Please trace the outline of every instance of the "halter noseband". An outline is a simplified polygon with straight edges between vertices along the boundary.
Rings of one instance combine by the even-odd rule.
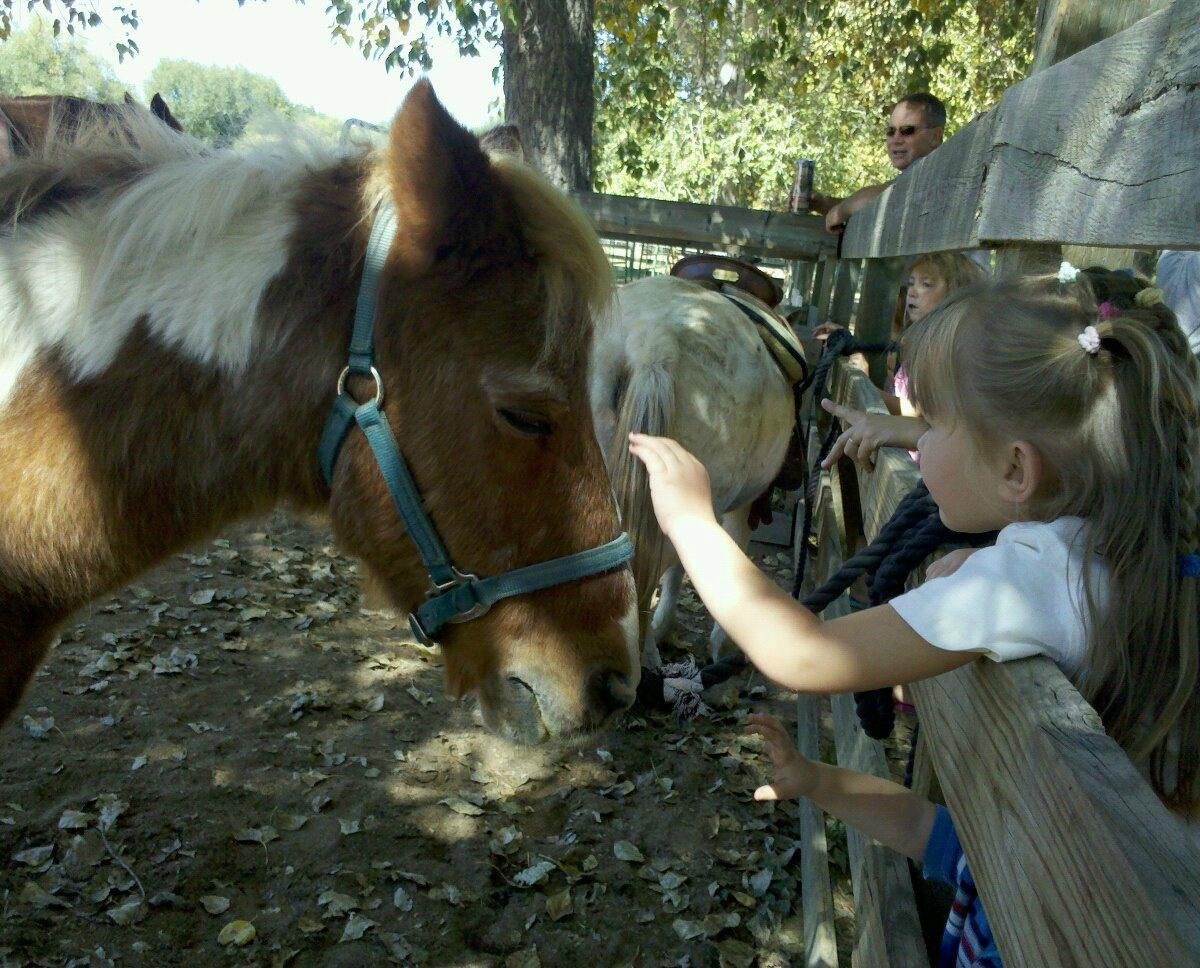
[[[428,573],[432,585],[425,600],[410,616],[410,627],[419,641],[429,646],[446,623],[468,621],[485,614],[496,601],[611,571],[626,564],[632,558],[633,548],[626,532],[607,544],[486,578],[459,571],[453,564],[429,516],[422,507],[421,498],[383,412],[384,384],[373,364],[373,332],[380,274],[396,230],[396,213],[389,204],[379,212],[370,234],[358,296],[348,364],[339,375],[335,400],[318,445],[318,456],[323,477],[330,486],[340,448],[353,424],[357,424],[367,438],[396,507]],[[370,376],[375,382],[375,398],[360,406],[345,390],[346,378],[351,374]]]

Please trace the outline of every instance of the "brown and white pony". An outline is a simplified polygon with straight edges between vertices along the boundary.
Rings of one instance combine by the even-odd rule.
[[[144,110],[127,92],[124,107],[106,104],[68,95],[36,95],[0,98],[0,163],[6,163],[16,158],[40,151],[49,137],[74,138],[80,125],[94,123],[98,118],[112,122]],[[183,131],[181,126],[162,97],[157,93],[151,98],[149,113],[174,131]]]
[[[421,81],[406,98],[380,153],[347,153],[297,140],[258,147],[249,153],[211,152],[134,112],[105,127],[102,119],[0,170],[0,721],[10,714],[61,622],[79,607],[224,524],[284,503],[328,511],[338,540],[405,611],[422,601],[429,585],[362,434],[348,436],[330,488],[322,480],[315,452],[346,352],[367,237],[377,205],[390,198],[400,225],[382,274],[374,341],[388,418],[437,529],[458,567],[486,576],[600,545],[621,530],[588,405],[586,377],[593,316],[608,300],[611,274],[594,233],[576,206],[516,160],[488,157]],[[639,671],[633,583],[628,568],[502,602],[481,618],[445,629],[446,688],[454,695],[477,694],[488,727],[525,742],[601,727],[632,701]],[[351,379],[350,389],[364,399],[374,390]]]

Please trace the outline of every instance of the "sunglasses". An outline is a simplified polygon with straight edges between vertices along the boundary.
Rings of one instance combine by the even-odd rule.
[[[903,137],[910,137],[917,131],[931,126],[904,125],[899,127],[889,126],[885,128],[885,134],[887,138],[894,137],[897,133]]]

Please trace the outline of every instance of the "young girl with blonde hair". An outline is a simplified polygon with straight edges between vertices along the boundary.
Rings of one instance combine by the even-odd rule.
[[[1125,309],[1096,300],[1089,284],[1065,277],[985,283],[954,294],[906,334],[902,350],[916,401],[929,425],[920,440],[922,475],[949,528],[965,532],[1000,531],[994,547],[951,553],[929,569],[927,582],[881,606],[822,623],[759,572],[716,523],[704,468],[672,440],[633,436],[630,447],[648,469],[656,514],[711,615],[763,673],[787,688],[820,694],[864,690],[938,675],[983,656],[1002,661],[1043,653],[1058,664],[1099,712],[1109,733],[1143,769],[1162,800],[1177,810],[1194,813],[1200,800],[1200,699],[1197,694],[1200,557],[1200,490],[1196,464],[1200,369],[1170,311],[1139,294],[1142,304]],[[914,857],[941,858],[934,871],[950,871],[958,842],[932,806],[911,793],[887,797],[858,775],[802,760],[768,717],[752,720],[767,737],[780,782],[759,795],[816,795],[823,805]],[[798,771],[817,784],[792,783]]]
[[[907,369],[900,363],[881,392],[889,414],[870,413],[823,402],[823,406],[848,426],[834,443],[823,466],[828,467],[844,454],[869,470],[873,467],[875,451],[881,446],[905,447],[916,458],[916,441],[927,427],[910,398]],[[960,252],[937,252],[918,255],[908,267],[902,332],[921,320],[953,292],[981,282],[986,277],[978,263]],[[815,329],[814,336],[828,335],[835,327],[828,325]]]
[[[1053,278],[986,283],[954,294],[905,336],[903,353],[916,399],[930,426],[921,439],[922,473],[948,527],[969,533],[1003,529],[995,547],[954,554],[939,573],[943,576],[885,605],[822,624],[759,573],[741,552],[730,553],[714,520],[703,466],[667,439],[634,437],[630,448],[648,465],[656,512],[713,615],[764,672],[791,688],[823,693],[866,689],[938,674],[986,653],[999,660],[1044,652],[1057,660],[1100,712],[1110,733],[1147,767],[1158,791],[1176,804],[1195,804],[1200,753],[1200,704],[1197,700],[1200,514],[1196,461],[1198,365],[1172,315],[1161,303],[1124,309],[1098,304],[1086,279],[1064,283]],[[1043,604],[1038,586],[1052,581],[1063,608],[1050,614],[999,607],[1001,595]],[[974,607],[975,575],[995,579]],[[956,616],[988,616],[995,620],[958,622]],[[1167,756],[1174,736],[1180,755]]]

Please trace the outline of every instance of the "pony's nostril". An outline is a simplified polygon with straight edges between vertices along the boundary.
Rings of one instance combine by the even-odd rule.
[[[587,680],[585,696],[588,717],[593,725],[601,724],[614,714],[629,708],[635,697],[635,692],[625,674],[611,669],[597,669],[590,673]]]

